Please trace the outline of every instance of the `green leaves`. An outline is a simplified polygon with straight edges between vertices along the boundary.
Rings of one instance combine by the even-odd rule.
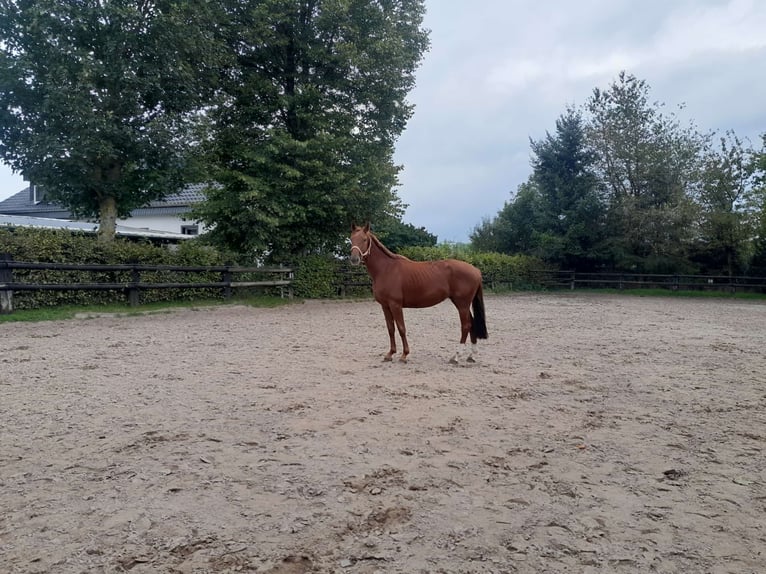
[[[427,32],[422,29],[423,1],[371,2],[364,0],[292,0],[155,2],[100,1],[66,2],[20,0],[0,3],[0,154],[9,163],[78,215],[102,218],[102,227],[115,217],[178,189],[193,166],[195,176],[219,183],[197,215],[214,228],[213,237],[230,247],[281,258],[337,245],[351,219],[381,219],[400,216],[401,206],[395,192],[398,169],[393,163],[393,145],[413,110],[405,98],[414,83],[414,72],[427,46]]]
[[[731,275],[738,274],[745,270],[755,252],[756,242],[752,240],[759,236],[759,221],[763,208],[756,179],[757,169],[757,154],[745,145],[731,130],[721,137],[717,147],[709,146],[704,155],[698,199],[700,206],[700,252],[710,265]]]
[[[592,267],[649,272],[682,272],[743,273],[756,265],[766,270],[763,236],[765,197],[763,177],[766,172],[763,151],[759,155],[729,132],[716,148],[710,144],[711,134],[700,134],[692,124],[682,125],[676,115],[663,113],[661,104],[650,102],[648,84],[624,72],[605,91],[597,88],[581,110],[570,109],[556,121],[556,133],[536,142],[532,140],[533,174],[494,219],[485,221],[473,231],[472,242],[478,248],[537,255],[556,265],[581,269]]]
[[[602,239],[605,207],[599,195],[598,180],[594,172],[595,156],[586,142],[585,126],[580,112],[570,108],[557,120],[555,137],[549,134],[540,142],[532,142],[533,160],[533,177],[540,194],[538,213],[540,224],[535,240],[538,247],[538,255],[551,262],[566,268],[587,269],[593,265],[591,251]]]
[[[91,217],[106,214],[105,204],[115,202],[119,216],[179,188],[183,180],[184,164],[199,113],[213,95],[217,82],[217,71],[225,60],[222,41],[218,38],[214,4],[197,0],[183,3],[109,1],[105,2],[63,2],[42,1],[3,2],[0,29],[3,71],[0,77],[0,151],[4,159],[33,182],[46,187],[50,195],[78,214]]]
[[[228,16],[227,39],[238,60],[229,72],[224,92],[224,104],[212,111],[218,129],[207,151],[212,173],[224,187],[211,193],[210,201],[198,210],[197,216],[214,228],[212,238],[235,249],[250,251],[281,261],[301,254],[334,249],[341,243],[351,220],[380,220],[400,216],[401,206],[394,190],[399,168],[393,164],[393,144],[405,126],[412,109],[404,98],[414,84],[414,71],[427,45],[426,32],[420,29],[423,11],[423,1],[371,2],[360,0],[268,0],[255,3],[226,2]]]

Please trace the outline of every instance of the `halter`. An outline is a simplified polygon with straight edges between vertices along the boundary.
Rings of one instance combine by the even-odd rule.
[[[357,245],[352,245],[351,250],[352,254],[355,249],[360,252],[359,253],[363,261],[369,256],[373,242],[371,237],[367,235],[368,243],[368,247],[364,253]]]

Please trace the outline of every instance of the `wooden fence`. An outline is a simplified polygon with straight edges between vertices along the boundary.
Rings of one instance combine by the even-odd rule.
[[[766,277],[698,275],[617,273],[587,273],[583,272],[538,269],[528,272],[523,278],[510,272],[484,273],[483,281],[486,289],[490,290],[537,289],[541,288],[554,289],[665,289],[673,291],[683,290],[718,291],[731,293],[744,292],[766,293]],[[336,274],[335,286],[338,295],[344,296],[355,291],[368,291],[371,287],[371,282],[364,268],[343,267]]]
[[[172,289],[221,289],[224,298],[230,298],[234,289],[245,288],[279,287],[281,296],[292,297],[293,269],[280,267],[200,266],[187,266],[128,264],[116,265],[15,262],[9,255],[0,254],[0,313],[7,314],[13,312],[13,291],[119,291],[124,293],[129,305],[134,306],[140,303],[142,291]],[[65,282],[21,281],[14,274],[14,270],[35,270],[61,272],[66,271],[97,274],[102,278],[109,274],[120,279]],[[147,273],[158,273],[163,272],[177,274],[192,278],[196,275],[199,280],[155,282],[143,280]],[[244,275],[263,277],[257,280],[234,280]],[[220,279],[211,281],[199,276],[204,274],[208,276],[212,274],[220,275]]]
[[[732,293],[743,292],[766,293],[766,277],[706,275],[659,274],[617,273],[590,273],[571,271],[542,271],[542,282],[544,286],[551,288],[562,288],[572,290],[582,288],[633,289],[665,289],[673,291],[716,291]]]
[[[198,266],[68,264],[16,262],[8,254],[0,254],[0,313],[11,313],[13,309],[13,291],[50,291],[109,290],[123,292],[130,305],[139,305],[142,291],[169,289],[221,289],[225,298],[231,297],[233,290],[239,288],[279,287],[281,296],[293,297],[293,269],[281,267]],[[540,288],[559,289],[605,288],[620,289],[658,288],[672,290],[693,290],[766,293],[766,277],[617,273],[589,273],[553,270],[536,270],[523,279],[501,273],[485,274],[484,281],[488,289]],[[365,268],[342,267],[337,271],[333,285],[334,293],[339,296],[370,294],[371,282]],[[21,281],[14,274],[14,270],[65,271],[98,274],[101,280],[63,282]],[[197,274],[196,281],[145,281],[146,274],[166,272],[192,277]],[[257,280],[234,280],[244,276],[258,276]],[[110,274],[120,280],[102,280]],[[211,274],[219,276],[216,281],[207,280]]]
[[[343,297],[360,294],[371,294],[372,282],[366,268],[362,266],[354,266],[343,265],[337,269],[333,284],[333,289],[336,295]]]

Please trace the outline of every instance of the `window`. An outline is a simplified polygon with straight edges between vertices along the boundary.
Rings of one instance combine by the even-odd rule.
[[[32,203],[37,204],[42,202],[45,201],[45,188],[42,186],[31,184],[30,186]]]
[[[200,234],[199,233],[199,226],[197,225],[182,225],[181,228],[181,232],[183,235],[187,235],[191,236]]]

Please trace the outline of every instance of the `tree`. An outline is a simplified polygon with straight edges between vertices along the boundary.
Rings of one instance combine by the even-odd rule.
[[[682,128],[675,115],[666,116],[661,113],[659,104],[651,104],[648,99],[649,88],[645,82],[623,72],[607,91],[595,89],[586,106],[590,114],[587,130],[588,139],[596,155],[596,173],[604,184],[608,202],[607,225],[613,265],[619,268],[640,269],[647,271],[677,271],[687,264],[696,216],[694,197],[699,183],[699,157],[708,138],[697,133],[693,126]]]
[[[397,253],[404,247],[433,247],[437,245],[437,236],[428,232],[425,227],[416,227],[412,224],[404,223],[400,220],[392,220],[379,226],[375,226],[373,230],[381,239],[390,250]]]
[[[481,251],[515,254],[539,255],[538,246],[536,235],[539,225],[541,215],[541,195],[532,176],[528,181],[520,185],[515,196],[507,202],[494,219],[486,219],[474,229],[470,236],[471,244],[474,249]]]
[[[208,200],[195,215],[212,227],[211,238],[236,250],[283,260],[298,254],[337,247],[351,221],[399,219],[402,207],[395,192],[399,168],[393,164],[393,145],[413,111],[405,98],[414,84],[414,72],[427,46],[427,32],[421,28],[424,7],[422,0],[375,1],[361,0],[265,0],[255,3],[228,1],[227,6],[229,48],[238,60],[229,72],[224,101],[213,113],[218,131],[208,151],[212,177],[222,185],[209,191]]]
[[[599,196],[599,183],[593,171],[594,156],[587,144],[581,112],[569,107],[566,112],[556,120],[556,135],[547,134],[541,141],[530,140],[533,172],[528,181],[520,186],[514,198],[506,204],[493,220],[486,219],[474,229],[471,238],[473,248],[481,250],[532,255],[559,266],[583,269],[595,266],[602,234],[604,207]]]
[[[757,210],[755,191],[756,157],[752,149],[746,147],[733,131],[728,131],[720,140],[718,149],[710,147],[705,155],[702,183],[699,198],[702,208],[701,212],[699,245],[708,271],[723,272],[731,275],[745,271],[752,255],[753,239],[756,233]]]
[[[541,259],[567,268],[586,269],[594,266],[603,232],[603,217],[604,209],[599,193],[599,183],[593,171],[594,155],[587,146],[581,112],[569,107],[565,113],[556,120],[556,135],[546,134],[546,138],[540,141],[531,141],[533,177],[540,195],[538,217],[534,236]]]
[[[195,0],[184,2],[105,0],[62,2],[50,0],[1,0],[0,5],[0,157],[29,180],[45,187],[48,195],[81,216],[99,218],[99,237],[106,241],[114,237],[115,218],[179,188],[183,180],[185,154],[194,139],[190,134],[214,90],[225,51],[216,35],[218,16],[214,11],[217,3]]]
[[[753,253],[749,263],[748,273],[761,276],[766,276],[766,132],[760,136],[762,140],[760,151],[753,153],[753,187],[748,199],[752,221],[752,249]]]

